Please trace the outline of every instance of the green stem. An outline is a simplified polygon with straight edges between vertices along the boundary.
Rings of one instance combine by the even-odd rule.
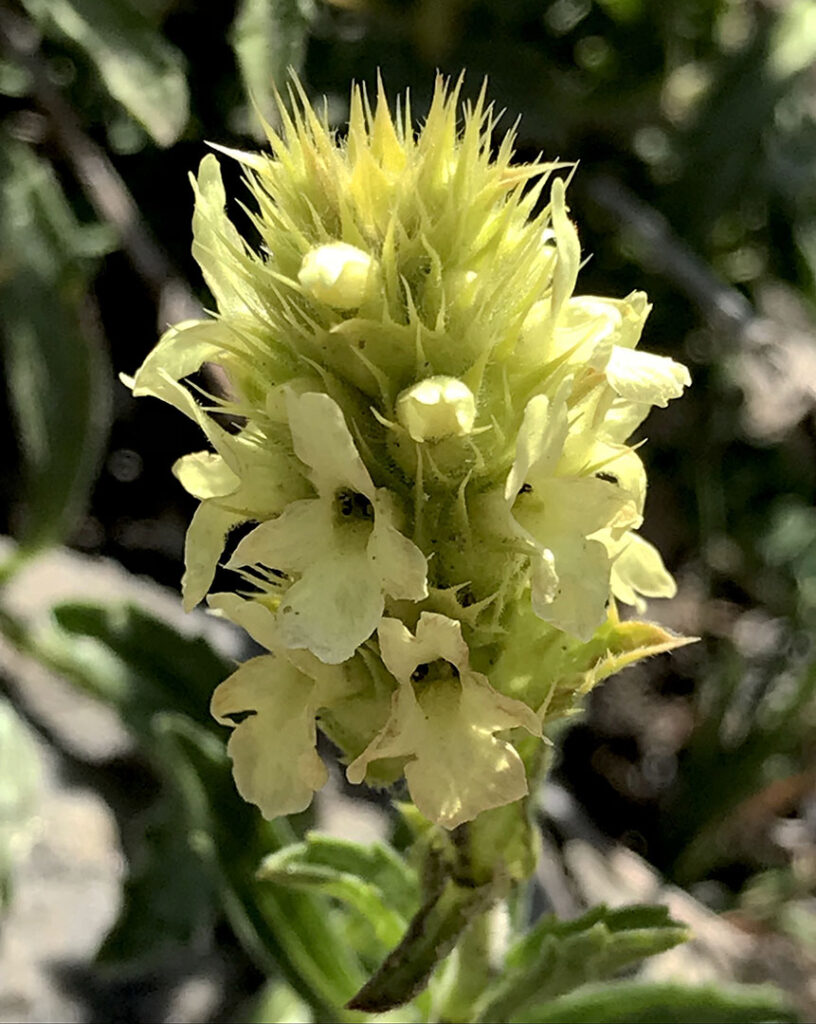
[[[494,969],[491,952],[495,908],[491,908],[474,918],[468,927],[452,956],[449,972],[439,1011],[432,1018],[443,1024],[465,1024],[473,1019],[473,1010],[489,982]]]
[[[348,1004],[346,1008],[373,1013],[381,1013],[408,1001],[424,988],[433,970],[449,953],[470,921],[482,912],[496,898],[493,885],[476,886],[464,885],[449,876],[414,917],[403,940],[389,955],[375,974]]]

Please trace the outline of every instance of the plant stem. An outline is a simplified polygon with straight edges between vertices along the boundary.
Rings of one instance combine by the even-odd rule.
[[[466,1024],[473,1019],[473,1009],[486,988],[494,971],[492,948],[496,906],[482,913],[471,922],[454,952],[451,961],[445,988],[438,1011],[432,1018],[443,1024]]]
[[[470,921],[475,917],[482,916],[484,909],[496,898],[493,885],[475,886],[462,884],[451,878],[446,878],[438,891],[433,894],[412,920],[402,942],[389,955],[376,973],[347,1005],[348,1009],[360,1010],[370,1013],[382,1013],[410,1000],[424,988],[433,970],[450,952]]]

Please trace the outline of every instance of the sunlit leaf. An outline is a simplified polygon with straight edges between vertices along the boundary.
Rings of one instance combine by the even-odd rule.
[[[520,1024],[595,1024],[600,1020],[608,1024],[733,1024],[751,1024],[769,1021],[797,1021],[798,1017],[782,994],[770,986],[725,986],[709,985],[691,987],[676,983],[654,983],[633,981],[609,985],[591,985],[547,1003],[542,1003],[512,1018]]]
[[[314,1018],[308,1006],[289,985],[279,979],[266,984],[259,995],[250,1002],[246,1016],[241,1018],[252,1024],[266,1024],[273,1021],[277,1024],[310,1024]]]
[[[526,1011],[532,1007],[569,992],[588,982],[598,982],[612,977],[625,967],[671,948],[688,938],[687,929],[670,918],[667,908],[660,906],[637,906],[611,910],[601,905],[574,921],[559,921],[552,917],[542,918],[534,928],[509,951],[502,977],[485,992],[478,1020],[486,1024],[526,1018]]]

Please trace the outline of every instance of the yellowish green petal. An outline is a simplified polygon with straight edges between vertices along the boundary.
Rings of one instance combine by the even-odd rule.
[[[563,179],[558,178],[553,183],[551,194],[552,226],[555,233],[557,246],[557,259],[553,276],[551,305],[553,320],[557,323],[562,308],[572,294],[576,283],[580,264],[580,243],[574,226],[567,216],[565,195],[566,191]]]
[[[339,549],[308,569],[285,593],[278,612],[278,619],[282,640],[286,647],[309,650],[327,664],[337,664],[349,659],[357,648],[373,633],[384,610],[384,598],[381,583],[367,558],[357,550]]]
[[[473,394],[466,384],[457,378],[439,376],[425,379],[405,390],[399,395],[396,404],[397,419],[415,441],[422,442],[444,438],[465,436],[472,431],[476,416],[476,402]]]
[[[230,468],[222,456],[207,451],[203,451],[180,457],[172,467],[172,471],[187,492],[197,498],[204,499],[224,497],[236,491],[242,480]]]
[[[242,515],[222,508],[210,501],[204,501],[199,505],[188,528],[185,543],[185,571],[182,581],[182,592],[184,608],[189,611],[203,599],[213,581],[216,567],[231,529],[245,520]]]
[[[640,597],[671,598],[675,596],[677,588],[674,579],[668,572],[659,553],[655,547],[636,533],[627,533],[619,542],[611,542],[608,547],[612,562],[611,584],[614,596],[625,603],[635,606],[642,614],[647,604]]]
[[[334,526],[331,503],[313,499],[305,499],[289,504],[280,515],[261,524],[241,540],[227,564],[227,568],[234,569],[245,566],[260,565],[285,572],[303,573],[317,561],[330,555],[334,546]]]
[[[395,514],[391,497],[385,489],[376,491],[374,524],[366,549],[368,560],[379,579],[384,593],[393,598],[418,601],[428,596],[427,577],[427,560],[420,549],[394,526],[393,521]]]
[[[542,394],[531,399],[526,406],[523,421],[517,437],[516,456],[505,485],[505,497],[509,500],[513,499],[532,475],[542,478],[552,474],[562,454],[569,428],[566,404],[567,381],[553,400]]]
[[[482,811],[516,801],[528,792],[523,762],[511,743],[494,735],[520,726],[540,735],[540,722],[527,705],[497,693],[484,676],[471,670],[459,623],[434,613],[422,613],[415,637],[398,620],[384,619],[378,632],[384,661],[400,682],[387,724],[346,772],[351,781],[362,781],[369,763],[383,758],[408,757],[405,774],[412,798],[425,817],[449,829],[476,817]],[[428,667],[419,683],[411,680],[420,665]]]
[[[171,328],[165,333],[134,375],[133,391],[134,397],[151,396],[160,398],[203,426],[203,414],[189,391],[179,381],[199,371],[204,362],[217,360],[224,350],[223,344],[227,333],[223,325],[217,321],[186,321]]]
[[[630,402],[665,407],[671,399],[679,397],[685,387],[691,384],[689,372],[686,367],[670,358],[618,346],[614,346],[605,369],[607,380],[618,395]]]
[[[543,592],[537,585],[537,577],[533,579],[532,601],[534,610],[540,618],[566,633],[583,641],[589,640],[598,626],[603,622],[609,597],[611,564],[605,548],[600,542],[586,539],[580,536],[570,537],[562,535],[551,546],[558,583],[553,593],[551,588]]]
[[[306,293],[320,302],[339,309],[348,310],[357,308],[363,303],[373,284],[377,266],[369,254],[356,247],[343,242],[335,242],[310,250],[304,257],[297,277]]]
[[[317,491],[324,497],[334,493],[337,488],[345,487],[373,499],[374,486],[356,447],[340,407],[328,395],[311,392],[299,395],[290,391],[287,395],[287,407],[295,454],[309,468],[311,479]]]
[[[214,691],[211,707],[212,715],[222,724],[235,726],[226,749],[232,759],[236,785],[243,798],[256,804],[268,819],[305,810],[311,802],[314,793],[326,783],[328,773],[316,750],[316,713],[321,707],[345,696],[347,687],[339,670],[333,678],[324,676],[317,681],[295,667],[285,657],[263,656],[246,662]]]
[[[271,651],[281,650],[283,646],[276,617],[273,610],[263,600],[253,597],[245,599],[233,593],[216,593],[208,596],[207,601],[209,608],[215,613],[229,619],[242,628],[259,644]]]

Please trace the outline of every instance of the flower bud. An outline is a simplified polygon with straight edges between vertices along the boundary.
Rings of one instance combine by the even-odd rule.
[[[370,255],[356,247],[343,242],[336,242],[317,247],[308,252],[303,259],[298,278],[305,291],[319,301],[339,309],[352,309],[361,305],[368,291],[368,285],[374,261]]]
[[[445,376],[435,376],[419,382],[400,393],[396,403],[396,413],[398,421],[408,432],[412,439],[419,442],[469,434],[473,429],[476,413],[475,397],[468,387],[459,379]]]

